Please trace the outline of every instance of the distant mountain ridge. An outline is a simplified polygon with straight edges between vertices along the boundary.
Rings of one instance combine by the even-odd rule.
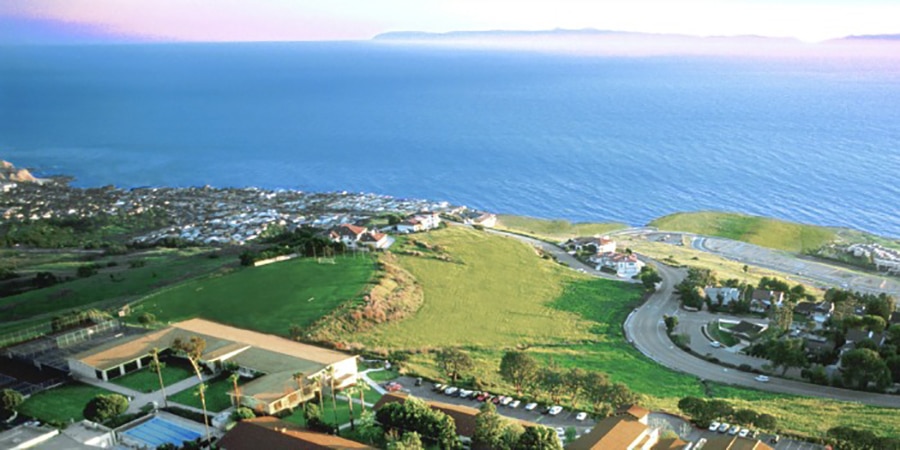
[[[753,35],[718,36],[705,36],[671,33],[652,33],[593,29],[595,28],[573,29],[557,29],[548,30],[478,30],[439,32],[415,31],[394,31],[382,33],[374,36],[372,40],[451,40],[462,39],[556,37],[560,38],[573,37],[583,38],[588,37],[618,37],[641,38],[714,40],[759,40],[800,42],[793,38],[782,38]]]

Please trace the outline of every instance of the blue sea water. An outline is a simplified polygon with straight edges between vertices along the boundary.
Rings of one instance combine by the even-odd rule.
[[[637,225],[671,212],[714,209],[744,212],[824,225],[844,226],[900,237],[900,73],[896,66],[876,62],[806,61],[701,57],[594,57],[480,50],[458,50],[349,42],[345,43],[177,44],[0,48],[0,157],[44,174],[63,173],[76,176],[76,185],[160,186],[254,186],[322,191],[346,190],[449,201],[498,212],[585,221],[617,220]]]

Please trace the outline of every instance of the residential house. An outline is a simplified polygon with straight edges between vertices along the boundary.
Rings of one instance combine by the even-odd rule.
[[[885,333],[881,332],[877,333],[870,331],[856,328],[848,330],[845,337],[846,342],[845,347],[846,349],[855,348],[856,344],[865,340],[871,340],[879,347],[883,345],[886,339]]]
[[[825,322],[830,318],[834,311],[835,307],[834,302],[818,302],[818,303],[802,301],[797,304],[794,308],[794,312],[805,316],[813,320],[816,324],[816,328],[822,328]]]
[[[402,233],[409,233],[426,231],[438,228],[441,222],[441,219],[438,213],[432,212],[423,212],[406,217],[406,219],[395,226],[396,231]]]
[[[803,337],[804,347],[809,354],[827,354],[833,352],[836,347],[836,343],[826,337],[810,334]]]
[[[708,439],[706,443],[702,446],[702,450],[774,450],[772,447],[759,440],[744,438],[737,436],[716,436]]]
[[[888,326],[892,325],[896,325],[900,324],[900,311],[896,311],[891,314]]]
[[[784,293],[780,291],[766,290],[760,289],[756,289],[752,292],[750,306],[750,310],[754,312],[758,312],[762,313],[768,311],[773,306],[781,307],[783,305]]]
[[[478,215],[472,215],[468,216],[464,219],[464,223],[470,225],[476,225],[488,228],[492,228],[496,226],[497,218],[496,214],[488,213],[482,213]]]
[[[719,288],[713,287],[706,287],[704,292],[709,300],[714,304],[720,303],[724,306],[737,302],[741,300],[741,292],[738,288],[730,287],[723,287]]]
[[[363,245],[372,247],[376,249],[383,249],[389,247],[392,242],[391,238],[387,234],[373,231],[365,233],[358,242]]]
[[[583,251],[591,252],[596,255],[601,255],[605,253],[615,253],[617,245],[615,241],[606,236],[599,237],[595,236],[593,237],[582,237],[570,239],[565,244],[566,247],[571,248],[578,252]]]
[[[606,269],[614,271],[619,277],[626,278],[630,278],[640,273],[641,269],[644,267],[644,263],[638,259],[636,255],[630,254],[614,253],[606,253],[589,258],[589,261],[596,265],[596,270],[601,270]]]
[[[350,224],[343,224],[332,228],[328,233],[329,238],[334,242],[341,242],[350,247],[355,247],[357,242],[368,232],[367,228]]]
[[[589,433],[583,435],[565,447],[568,450],[658,450],[685,449],[689,448],[690,444],[679,439],[660,440],[660,430],[649,426],[648,421],[650,411],[640,407],[634,406],[614,416],[609,417],[598,422]]]
[[[292,450],[297,449],[320,450],[337,450],[373,449],[377,448],[336,436],[307,430],[290,423],[271,417],[260,417],[239,422],[218,441],[217,448],[224,450],[255,450],[259,449],[274,450]]]
[[[207,370],[218,372],[227,364],[236,364],[240,375],[253,378],[239,387],[239,391],[227,394],[243,405],[265,414],[274,414],[285,409],[292,408],[315,396],[319,388],[310,378],[329,375],[338,389],[354,384],[357,377],[356,357],[335,351],[301,343],[280,337],[232,327],[201,319],[193,319],[173,324],[166,328],[139,335],[124,336],[68,358],[68,365],[73,376],[78,377],[108,380],[147,367],[152,360],[151,350],[168,351],[176,340],[188,341],[195,336],[203,339],[206,345],[199,361]]]

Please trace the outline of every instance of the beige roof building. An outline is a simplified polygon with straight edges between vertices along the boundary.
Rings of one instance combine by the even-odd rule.
[[[633,406],[622,410],[620,414],[599,421],[593,428],[590,433],[584,435],[565,447],[568,450],[668,450],[683,449],[687,447],[688,443],[679,439],[672,439],[660,440],[659,430],[648,426],[648,417],[651,411],[637,406]]]
[[[219,371],[225,362],[237,364],[243,375],[260,375],[243,385],[240,390],[242,404],[271,413],[293,406],[313,396],[317,389],[305,379],[302,393],[294,374],[302,373],[306,379],[326,372],[329,367],[334,368],[335,385],[340,388],[356,382],[356,357],[335,351],[297,342],[281,337],[233,327],[201,319],[192,319],[174,324],[164,329],[137,336],[124,337],[71,357],[68,362],[72,372],[80,376],[105,380],[137,370],[149,364],[151,351],[155,348],[161,351],[171,348],[176,340],[188,341],[192,336],[202,338],[206,344],[201,361],[211,371]]]

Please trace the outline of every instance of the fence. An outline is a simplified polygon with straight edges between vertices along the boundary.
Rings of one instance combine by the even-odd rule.
[[[116,319],[110,319],[89,327],[76,330],[56,337],[56,344],[58,348],[64,348],[84,342],[90,339],[94,334],[114,330],[121,328],[121,323]]]

